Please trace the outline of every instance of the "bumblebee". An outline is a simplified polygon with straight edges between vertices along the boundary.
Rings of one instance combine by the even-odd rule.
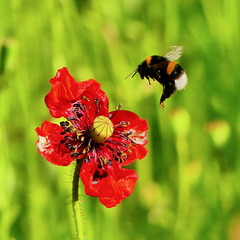
[[[131,74],[133,78],[137,72],[143,80],[145,76],[151,85],[150,78],[158,81],[163,87],[163,91],[162,95],[160,99],[160,107],[164,110],[164,103],[165,99],[169,98],[176,90],[182,90],[187,85],[188,81],[187,75],[181,66],[174,61],[181,57],[182,53],[182,46],[173,46],[170,52],[163,56],[159,56],[155,55],[149,56],[139,65],[137,69],[132,72],[132,73],[126,77],[129,77]]]

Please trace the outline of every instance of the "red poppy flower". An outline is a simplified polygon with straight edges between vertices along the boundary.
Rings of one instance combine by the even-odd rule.
[[[83,162],[80,174],[81,179],[85,187],[86,194],[93,196],[99,197],[101,203],[107,207],[114,207],[127,197],[132,193],[138,177],[137,173],[133,170],[123,169],[122,166],[127,165],[137,159],[141,159],[146,156],[148,150],[144,147],[147,142],[146,131],[148,127],[146,120],[140,118],[133,112],[118,109],[112,112],[108,112],[108,99],[104,91],[100,90],[100,84],[92,79],[81,82],[76,82],[65,67],[57,71],[56,77],[51,79],[52,89],[47,95],[45,99],[46,104],[49,109],[52,116],[56,118],[64,117],[68,120],[60,122],[60,126],[56,124],[46,121],[42,124],[41,128],[35,128],[38,135],[37,147],[40,153],[46,160],[56,165],[63,166],[67,166],[76,159]]]

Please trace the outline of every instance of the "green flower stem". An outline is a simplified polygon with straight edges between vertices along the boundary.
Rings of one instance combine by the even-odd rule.
[[[78,240],[83,240],[84,238],[83,234],[82,221],[82,215],[80,211],[81,209],[80,204],[78,191],[79,187],[79,182],[80,172],[82,164],[82,160],[78,160],[77,158],[77,162],[74,173],[72,187],[72,203],[74,222],[75,222],[76,238]]]

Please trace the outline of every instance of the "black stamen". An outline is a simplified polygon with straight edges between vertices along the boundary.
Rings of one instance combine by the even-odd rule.
[[[77,158],[80,154],[76,152],[77,153],[71,152],[71,157],[76,157]]]
[[[79,108],[84,112],[86,111],[86,106],[84,104],[80,104]]]
[[[121,121],[119,124],[119,127],[127,127],[129,123],[130,122],[125,121]]]
[[[64,129],[64,131],[60,133],[62,135],[66,134],[68,132],[73,132],[74,128],[74,126],[72,125]]]
[[[84,115],[84,114],[77,112],[76,113],[77,117],[80,118]]]
[[[100,99],[96,98],[94,100],[95,105],[98,105],[99,104],[99,100]]]
[[[78,103],[74,103],[73,106],[77,108],[80,108],[80,104]]]
[[[68,142],[66,142],[65,145],[70,151],[73,150],[73,149],[72,145]]]
[[[68,121],[75,120],[75,117],[73,116],[71,116],[67,118]]]
[[[68,127],[69,126],[69,122],[65,121],[61,121],[63,122],[60,122],[60,126],[64,129]]]
[[[99,162],[97,167],[99,168],[97,169],[101,169],[102,168],[102,164],[103,163]]]
[[[86,96],[82,96],[83,99],[89,101],[90,101]]]
[[[122,155],[122,152],[121,151],[117,151],[117,155],[120,156]]]
[[[93,181],[97,181],[95,180],[99,179],[100,175],[100,173],[97,169],[93,175]]]
[[[120,103],[118,108],[117,106],[115,113],[114,111],[114,114],[109,114],[109,119],[110,119],[116,115],[116,114],[120,109],[122,105]],[[108,104],[109,106],[109,103]],[[120,108],[119,109],[119,107],[120,107]]]
[[[132,140],[131,139],[131,144],[135,147],[137,147],[136,143]]]

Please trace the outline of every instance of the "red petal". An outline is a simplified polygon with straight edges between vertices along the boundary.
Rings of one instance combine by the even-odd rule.
[[[59,142],[65,138],[60,134],[63,130],[59,125],[51,123],[51,122],[46,121],[42,124],[41,128],[36,128],[36,131],[38,135],[38,141],[36,142],[39,152],[45,159],[53,164],[61,166],[67,166],[75,159],[70,156],[70,153],[69,149],[65,147],[65,145]]]
[[[133,191],[138,177],[137,173],[133,170],[126,169],[122,169],[120,165],[114,161],[112,166],[107,165],[104,171],[106,171],[104,177],[98,179],[98,181],[94,181],[94,176],[96,171],[100,171],[94,163],[83,163],[80,175],[83,183],[85,187],[85,193],[91,196],[99,197],[100,202],[108,208],[114,207],[118,204],[124,199],[128,197]]]
[[[51,91],[46,95],[45,100],[46,104],[49,109],[52,116],[58,118],[64,116],[65,118],[69,117],[69,113],[71,112],[71,107],[73,103],[77,101],[82,100],[82,97],[90,94],[94,100],[95,97],[101,99],[102,105],[105,105],[108,112],[108,100],[105,92],[100,89],[100,84],[92,79],[85,81],[80,82],[76,82],[74,78],[68,72],[67,68],[63,68],[59,69],[55,77],[50,80],[52,87]],[[94,104],[94,101],[91,102]]]
[[[145,157],[148,151],[147,150],[144,146],[147,144],[147,133],[148,125],[146,120],[145,119],[141,119],[134,113],[129,111],[123,110],[117,110],[119,111],[110,112],[109,115],[112,115],[111,121],[112,121],[114,125],[118,125],[121,121],[128,122],[130,123],[126,127],[118,128],[118,131],[128,131],[133,132],[131,136],[133,141],[134,141],[135,145],[131,145],[130,150],[131,148],[131,155],[126,161],[121,164],[123,165],[127,165],[137,159],[141,159]]]
[[[145,119],[141,119],[134,113],[130,111],[122,110],[118,110],[116,111],[110,112],[109,115],[113,115],[113,118],[112,116],[111,121],[115,124],[116,124],[122,121],[125,121],[131,123],[125,128],[123,128],[123,130],[130,129],[134,129],[140,131],[145,131],[148,129],[148,125],[146,120]]]

